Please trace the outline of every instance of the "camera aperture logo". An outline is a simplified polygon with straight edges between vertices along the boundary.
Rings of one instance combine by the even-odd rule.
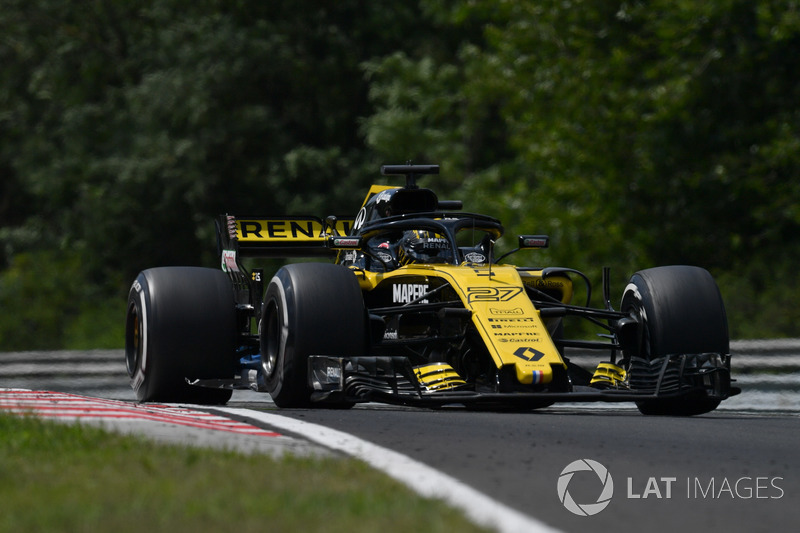
[[[557,485],[557,490],[559,499],[566,509],[579,516],[590,516],[598,514],[608,506],[613,495],[614,487],[613,480],[607,468],[598,462],[591,459],[579,459],[566,466],[560,474]],[[597,476],[602,484],[602,488],[595,502],[578,504],[573,498],[568,489],[576,473],[587,472]],[[576,480],[583,479],[586,475],[580,475]]]

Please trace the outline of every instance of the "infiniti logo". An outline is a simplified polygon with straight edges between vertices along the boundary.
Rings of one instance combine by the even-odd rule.
[[[566,466],[562,471],[558,479],[557,488],[559,499],[566,509],[579,516],[591,516],[597,514],[607,507],[613,495],[613,480],[606,467],[596,461],[589,459],[579,459]],[[582,504],[576,503],[568,491],[568,487],[576,472],[584,471],[594,472],[600,480],[603,486],[600,494],[595,502]]]

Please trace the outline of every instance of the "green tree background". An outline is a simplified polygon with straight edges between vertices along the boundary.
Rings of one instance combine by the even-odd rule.
[[[796,266],[800,259],[800,2],[755,0],[612,2],[601,0],[420,0],[416,2],[277,0],[258,2],[222,0],[0,0],[0,346],[0,350],[121,347],[127,287],[140,269],[168,264],[216,265],[213,217],[219,213],[311,214],[354,213],[381,163],[410,161],[442,164],[442,175],[425,183],[447,198],[463,198],[468,209],[501,217],[509,233],[550,233],[553,247],[519,261],[579,268],[598,281],[602,265],[611,266],[617,293],[635,270],[663,264],[694,264],[708,268],[721,284],[733,337],[800,336]]]

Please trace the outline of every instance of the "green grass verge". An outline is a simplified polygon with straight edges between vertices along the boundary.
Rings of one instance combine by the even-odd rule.
[[[0,531],[141,532],[177,531],[374,532],[419,532],[482,531],[456,511],[440,502],[421,498],[398,483],[354,459],[285,457],[279,460],[266,455],[250,455],[199,448],[163,445],[141,438],[110,433],[97,428],[0,414]]]

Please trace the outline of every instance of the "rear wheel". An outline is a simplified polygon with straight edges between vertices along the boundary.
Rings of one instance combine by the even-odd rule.
[[[208,378],[233,378],[236,332],[235,304],[231,284],[224,272],[212,269],[192,267],[165,267],[143,270],[133,283],[128,300],[125,349],[127,369],[138,400],[145,402],[179,402],[209,404],[223,404],[231,398],[232,390],[204,388],[188,385],[185,379]]]
[[[726,314],[720,292],[711,275],[702,268],[687,266],[666,266],[639,271],[632,277],[623,294],[621,310],[633,316],[642,326],[635,347],[625,352],[627,357],[637,357],[651,362],[661,357],[676,354],[729,354],[729,338]],[[717,407],[721,400],[715,397],[710,397],[702,390],[688,395],[637,402],[637,406],[643,414],[675,415],[688,416],[711,411]]]
[[[268,392],[278,407],[298,407],[310,405],[311,391],[308,381],[308,359],[309,355],[364,356],[367,350],[367,325],[365,308],[359,285],[352,271],[340,265],[325,263],[299,263],[285,266],[278,271],[269,283],[264,299],[260,329],[261,362]]]

